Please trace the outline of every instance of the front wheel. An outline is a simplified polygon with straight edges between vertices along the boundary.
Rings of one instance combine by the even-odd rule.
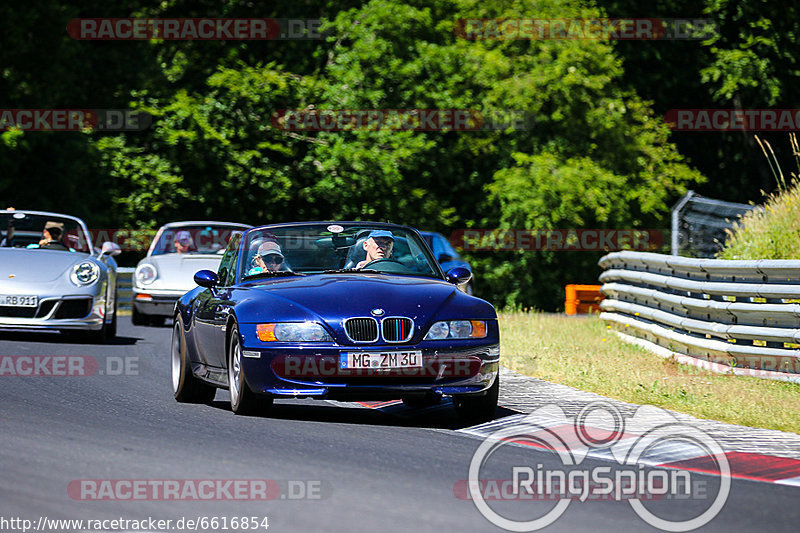
[[[174,326],[171,347],[171,362],[173,393],[176,401],[183,403],[209,403],[213,400],[217,389],[202,382],[193,375],[189,359],[188,352],[181,319],[176,317]]]
[[[114,302],[112,311],[113,313],[112,320],[108,327],[107,338],[112,340],[117,334],[117,309],[118,311],[117,304],[117,293],[115,289]]]
[[[457,415],[465,420],[473,422],[482,422],[490,420],[493,418],[497,407],[499,394],[499,383],[500,379],[498,373],[492,386],[488,389],[484,395],[457,395],[453,396],[453,402]]]
[[[269,396],[258,395],[252,391],[246,383],[242,361],[242,347],[237,324],[232,324],[228,355],[228,380],[231,409],[235,414],[240,415],[265,414],[273,404],[273,398]]]

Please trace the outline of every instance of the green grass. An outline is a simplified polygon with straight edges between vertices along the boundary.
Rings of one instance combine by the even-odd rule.
[[[800,259],[800,182],[795,182],[789,189],[780,193],[770,196],[763,209],[754,210],[748,213],[735,225],[726,243],[725,249],[718,256],[723,259]]]
[[[762,142],[756,137],[763,150],[778,185],[778,191],[770,195],[762,209],[756,209],[746,214],[739,222],[735,223],[726,240],[725,247],[718,256],[723,259],[800,259],[800,181],[796,173],[791,173],[788,181],[768,141]],[[795,162],[800,172],[800,148],[796,136],[791,134],[790,141]]]
[[[642,348],[624,342],[596,316],[580,317],[520,312],[501,312],[499,316],[501,340],[501,360],[504,365],[523,374],[636,404],[649,404],[699,417],[741,425],[800,433],[800,384],[782,382],[714,373],[664,359]]]

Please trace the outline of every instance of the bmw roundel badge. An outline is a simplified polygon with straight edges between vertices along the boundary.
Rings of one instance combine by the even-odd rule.
[[[374,316],[383,316],[385,312],[383,309],[379,308],[376,308],[371,310],[371,314]]]

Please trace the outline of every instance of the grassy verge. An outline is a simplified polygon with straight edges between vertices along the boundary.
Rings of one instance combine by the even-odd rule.
[[[714,373],[663,359],[642,348],[621,341],[597,316],[583,317],[517,312],[501,312],[499,316],[501,340],[501,357],[504,365],[523,374],[629,402],[654,405],[699,417],[741,425],[800,433],[800,384],[773,381]]]

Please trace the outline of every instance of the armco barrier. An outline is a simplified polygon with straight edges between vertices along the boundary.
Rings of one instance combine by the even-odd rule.
[[[600,317],[627,339],[638,338],[637,343],[681,362],[729,373],[800,382],[800,260],[733,260],[697,259],[643,252],[616,252],[605,256],[598,262],[604,270],[600,278],[605,299],[600,305],[602,312]]]
[[[135,269],[128,267],[119,267],[117,270],[117,308],[121,310],[127,310],[131,309],[132,301],[132,276]]]

